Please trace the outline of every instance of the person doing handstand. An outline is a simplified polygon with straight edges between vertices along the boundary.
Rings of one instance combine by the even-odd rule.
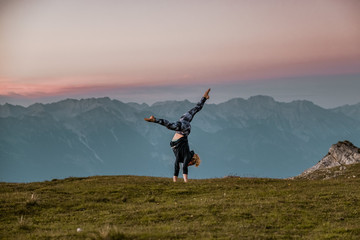
[[[157,123],[166,127],[171,130],[175,131],[172,141],[171,140],[170,145],[176,157],[175,162],[174,170],[173,181],[176,182],[179,174],[180,163],[184,163],[182,168],[183,172],[183,176],[184,182],[188,182],[188,166],[194,165],[199,166],[200,162],[199,156],[194,151],[190,151],[187,137],[190,133],[191,129],[190,121],[191,122],[195,114],[201,110],[206,100],[209,99],[209,93],[211,89],[209,88],[205,93],[201,99],[196,105],[196,106],[181,116],[181,118],[176,122],[172,123],[164,119],[158,119],[151,115],[149,118],[144,118],[145,121]]]

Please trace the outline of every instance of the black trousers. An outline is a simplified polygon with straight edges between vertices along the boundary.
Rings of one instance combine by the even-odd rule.
[[[182,170],[183,170],[183,174],[188,174],[188,165],[192,158],[194,154],[194,151],[190,151],[187,137],[183,137],[175,141],[170,141],[170,145],[175,155],[176,159],[175,158],[174,172],[174,176],[178,176],[179,175],[180,163],[183,163]]]

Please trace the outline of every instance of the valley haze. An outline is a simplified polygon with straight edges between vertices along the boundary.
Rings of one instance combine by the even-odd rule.
[[[68,99],[48,104],[37,103],[27,107],[8,104],[0,105],[0,181],[15,182],[27,182],[48,180],[73,176],[108,175],[138,175],[171,177],[174,161],[174,157],[169,145],[173,132],[160,125],[145,122],[143,118],[152,115],[174,121],[196,104],[188,101],[169,101],[157,102],[151,105],[134,103],[126,103],[106,98]],[[198,113],[192,122],[192,133],[189,137],[190,148],[199,154],[202,160],[200,168],[189,168],[190,178],[211,178],[231,175],[257,177],[285,178],[297,175],[315,164],[326,155],[330,145],[340,140],[348,140],[360,146],[360,103],[329,109],[325,109],[305,99],[286,103],[276,101],[270,96],[257,95],[247,99],[237,98],[218,104],[206,103],[202,111]]]

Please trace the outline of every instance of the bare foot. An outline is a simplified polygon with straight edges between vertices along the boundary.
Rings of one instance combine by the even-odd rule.
[[[203,96],[204,97],[207,99],[209,99],[210,98],[209,93],[211,89],[210,87],[205,93]]]
[[[148,117],[150,118],[144,118],[145,121],[151,122],[155,122],[155,117],[153,116]]]
[[[183,179],[186,184],[188,181],[188,175],[187,174],[183,174]]]

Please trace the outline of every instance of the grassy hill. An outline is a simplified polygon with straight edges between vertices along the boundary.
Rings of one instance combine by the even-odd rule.
[[[162,178],[127,176],[100,176],[85,178],[72,178],[27,184],[9,183],[0,183],[0,239],[208,239],[360,239],[360,164],[348,166],[340,177],[323,180],[294,179],[290,180],[229,177],[220,179],[191,180],[186,184],[182,182],[172,183],[170,178]]]

